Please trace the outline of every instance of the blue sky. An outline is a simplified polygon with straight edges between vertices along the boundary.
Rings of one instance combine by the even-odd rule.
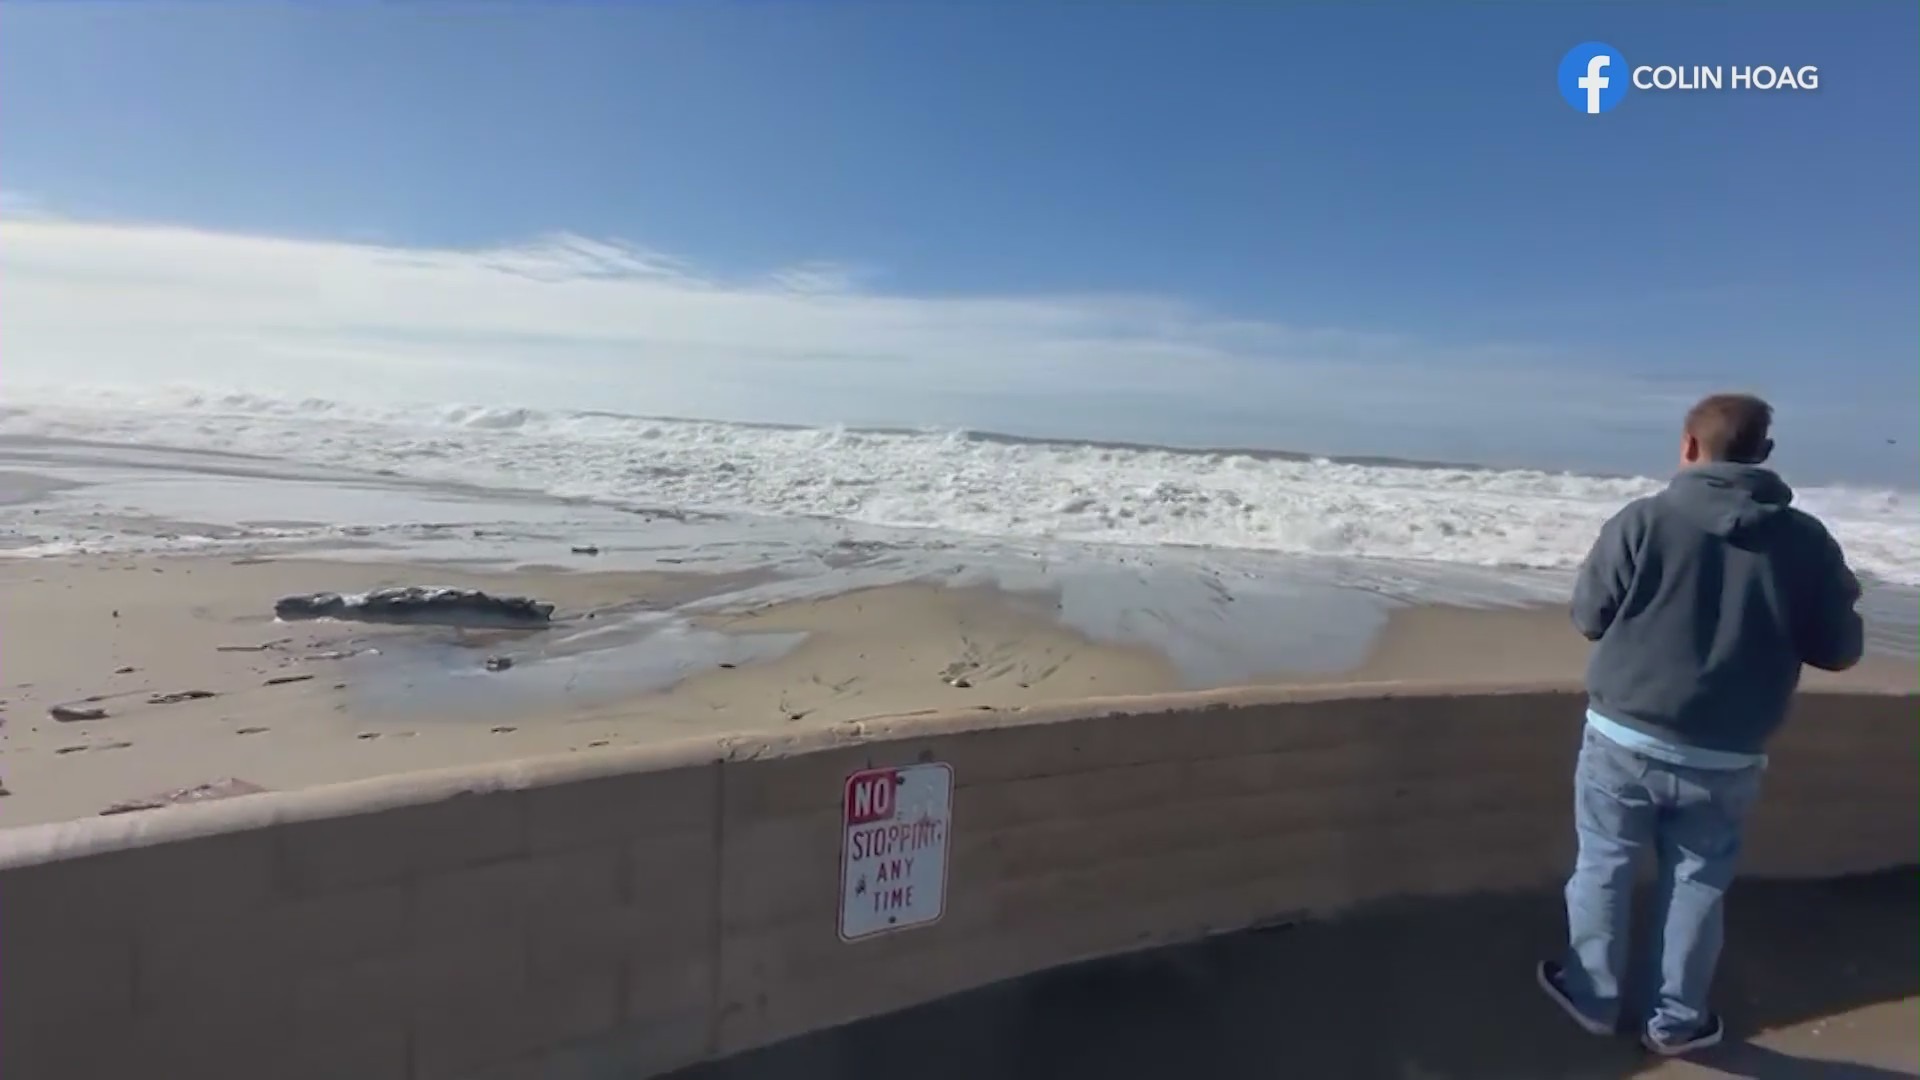
[[[243,380],[307,393],[312,359],[273,362],[275,327],[373,372],[393,353],[390,385],[420,394],[511,387],[543,402],[811,422],[959,423],[1074,435],[1453,456],[1641,470],[1665,465],[1677,401],[1723,383],[1774,394],[1806,470],[1910,485],[1920,466],[1920,8],[1912,4],[1002,4],[814,3],[585,5],[6,5],[0,42],[0,189],[28,232],[0,241],[0,275],[25,283],[0,324],[0,365],[28,376]],[[1578,115],[1557,95],[1554,69],[1567,47],[1590,38],[1612,43],[1630,62],[1819,64],[1818,93],[1631,94],[1613,113]],[[686,291],[738,301],[715,325],[780,328],[735,342],[703,327],[654,338],[613,318],[620,301],[573,286],[612,276],[653,287],[634,307],[687,308]],[[488,304],[552,305],[550,322],[464,325],[454,303],[476,271],[507,266],[548,290]],[[210,265],[255,282],[267,265],[287,279],[260,315],[175,314],[180,288],[227,289]],[[391,270],[397,248],[426,253],[377,291],[449,313],[431,326],[367,307],[365,257]],[[125,316],[129,338],[157,344],[134,360],[84,314],[147,305],[168,325]],[[297,314],[302,287],[319,288],[331,325]],[[159,283],[171,242],[185,282]],[[572,390],[543,378],[565,353]]]

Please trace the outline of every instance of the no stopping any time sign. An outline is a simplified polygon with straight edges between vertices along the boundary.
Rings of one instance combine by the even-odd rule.
[[[849,775],[844,785],[839,934],[845,942],[938,922],[943,914],[950,843],[953,778],[951,767],[944,763],[925,763],[901,767],[863,770]]]

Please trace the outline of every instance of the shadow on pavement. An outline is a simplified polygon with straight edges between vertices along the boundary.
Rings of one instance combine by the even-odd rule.
[[[1752,1043],[1728,1044],[1698,1055],[1693,1061],[1703,1068],[1704,1075],[1752,1078],[1756,1080],[1909,1080],[1918,1074],[1913,1071],[1901,1071],[1869,1065],[1806,1058],[1761,1047]]]
[[[1228,935],[1198,943],[1044,972],[680,1072],[678,1080],[831,1080],[889,1073],[921,1080],[1278,1080],[1291,1077],[1419,1080],[1541,1080],[1628,1077],[1653,1063],[1630,1039],[1595,1039],[1579,1032],[1536,992],[1530,968],[1565,940],[1557,893],[1396,903],[1364,910],[1337,920]],[[1920,873],[1910,869],[1826,882],[1741,882],[1730,897],[1728,940],[1715,1000],[1736,1036],[1920,995]],[[1865,1080],[1916,1073],[1805,1058],[1741,1042],[1710,1051],[1688,1075]],[[1844,1058],[1846,1034],[1836,1029],[1823,1054]],[[1904,1015],[1905,1036],[1915,1031],[1914,1016]]]

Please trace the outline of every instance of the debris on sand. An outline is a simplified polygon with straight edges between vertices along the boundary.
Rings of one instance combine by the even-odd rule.
[[[266,792],[266,788],[238,778],[225,778],[207,783],[113,804],[99,813],[103,816],[161,808],[168,806],[205,802],[243,795]]]
[[[583,545],[571,547],[571,553],[576,555],[589,556],[597,556],[602,552],[599,547],[592,545]]]
[[[276,639],[276,640],[254,645],[224,645],[216,647],[217,652],[237,653],[242,652],[260,652],[273,650],[279,646],[289,643],[292,639]]]
[[[164,705],[211,698],[217,696],[215,692],[204,690],[197,689],[174,692],[155,694],[146,699],[149,705]]]
[[[312,654],[304,658],[309,661],[333,661],[349,659],[359,655],[366,654],[378,655],[380,650],[373,648],[349,648],[323,652]]]
[[[551,622],[554,604],[523,597],[497,597],[482,591],[442,587],[403,586],[383,588],[356,595],[324,593],[284,597],[275,604],[275,615],[284,620],[336,619],[368,622],[497,627],[543,626]]]
[[[485,662],[485,669],[490,672],[498,672],[507,670],[513,667],[514,661],[510,656],[489,656]]]
[[[264,681],[264,686],[275,686],[308,681],[316,677],[311,674],[299,674],[271,677]]]
[[[95,706],[64,704],[56,704],[49,709],[50,716],[56,721],[65,723],[90,721],[103,719],[108,716],[107,710]]]

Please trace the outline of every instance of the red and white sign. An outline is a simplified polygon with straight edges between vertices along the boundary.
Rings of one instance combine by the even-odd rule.
[[[928,763],[901,767],[864,770],[848,776],[844,787],[839,934],[843,941],[853,941],[893,931],[933,924],[944,912],[954,776],[946,763]]]

